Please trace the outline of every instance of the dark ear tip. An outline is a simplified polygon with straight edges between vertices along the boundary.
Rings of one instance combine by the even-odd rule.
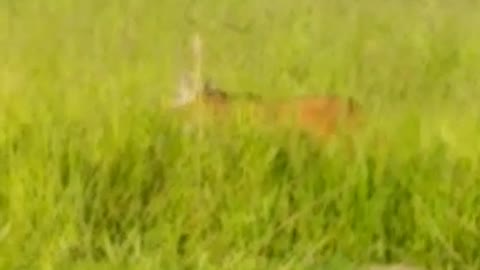
[[[212,85],[211,79],[206,79],[203,86],[205,88],[202,90],[208,90],[213,88]]]
[[[347,100],[348,104],[348,108],[350,112],[354,112],[358,110],[360,107],[360,105],[356,99],[351,96],[349,96]]]

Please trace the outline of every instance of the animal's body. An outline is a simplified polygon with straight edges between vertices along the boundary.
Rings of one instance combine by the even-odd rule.
[[[234,95],[213,87],[209,84],[205,84],[202,92],[192,98],[190,101],[183,104],[184,108],[189,108],[194,115],[199,115],[211,117],[217,121],[219,117],[225,117],[234,112],[242,111],[249,113],[257,120],[263,121],[262,123],[270,125],[287,125],[292,128],[297,128],[304,132],[314,136],[324,138],[333,135],[341,130],[347,130],[354,128],[360,124],[361,118],[360,106],[351,98],[343,98],[336,96],[319,96],[311,95],[279,100],[269,100],[253,94]]]
[[[322,138],[333,135],[341,130],[353,128],[359,124],[360,118],[360,107],[352,98],[343,99],[337,96],[305,96],[303,97],[297,97],[281,102],[275,102],[271,105],[267,105],[267,109],[271,110],[278,120],[288,120],[292,124],[307,133]]]
[[[323,96],[315,95],[296,97],[280,100],[269,100],[253,94],[237,95],[230,94],[214,86],[209,82],[204,82],[202,78],[202,59],[201,40],[199,34],[193,38],[192,49],[194,62],[192,73],[188,75],[184,74],[180,82],[176,99],[173,106],[177,108],[182,107],[192,109],[194,114],[200,116],[205,116],[214,118],[218,116],[222,117],[229,115],[234,110],[238,109],[252,112],[255,119],[264,120],[266,125],[286,124],[315,136],[324,137],[329,136],[344,128],[352,128],[358,125],[361,118],[359,105],[351,98],[341,98],[337,96]]]

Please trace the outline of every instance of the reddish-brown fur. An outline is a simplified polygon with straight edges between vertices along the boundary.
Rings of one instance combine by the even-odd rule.
[[[261,118],[266,120],[271,123],[292,125],[311,135],[322,138],[328,137],[336,133],[342,129],[348,131],[356,127],[360,124],[360,106],[351,98],[344,99],[337,96],[308,96],[296,97],[285,100],[277,101],[268,101],[252,94],[244,96],[233,96],[220,89],[211,87],[207,84],[204,90],[200,96],[200,100],[203,105],[215,115],[220,116],[227,115],[229,110],[233,105],[237,105],[252,108],[256,118]]]
[[[313,135],[321,137],[326,137],[334,134],[341,129],[345,128],[346,129],[355,127],[358,123],[360,114],[359,107],[352,99],[341,99],[340,97],[332,96],[312,96],[308,97],[304,97],[296,98],[280,105],[281,109],[280,112],[294,117],[292,120],[299,125],[299,127]]]
[[[179,97],[178,104],[185,105],[193,101],[194,105],[198,105],[207,111],[210,116],[226,116],[232,107],[253,109],[255,119],[265,119],[267,124],[290,124],[294,128],[298,128],[305,132],[315,136],[323,138],[331,136],[341,129],[345,128],[350,129],[355,127],[359,124],[361,119],[359,106],[351,98],[347,99],[343,99],[335,96],[307,96],[291,98],[280,101],[268,101],[260,97],[253,95],[249,95],[240,97],[229,94],[222,90],[212,86],[209,82],[203,84],[202,71],[202,42],[198,33],[192,38],[192,47],[193,69],[190,75],[182,79],[179,89],[181,94],[190,93]],[[193,114],[203,114],[197,111]]]

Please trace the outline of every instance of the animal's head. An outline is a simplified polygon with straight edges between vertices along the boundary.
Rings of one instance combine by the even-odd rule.
[[[195,87],[192,81],[191,77],[184,74],[180,79],[175,96],[172,102],[172,107],[181,107],[189,105],[194,103],[201,102],[216,105],[220,105],[225,104],[229,101],[230,97],[226,92],[222,90],[217,87],[209,80],[200,85],[200,87]]]

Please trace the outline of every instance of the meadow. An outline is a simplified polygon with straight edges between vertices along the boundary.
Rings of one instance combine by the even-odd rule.
[[[1,0],[0,5],[0,269],[339,269],[354,270],[363,265],[405,263],[432,269],[480,269],[480,210],[480,106],[480,4],[470,0],[393,1],[259,0],[232,1],[154,0],[62,0]],[[322,145],[296,130],[235,118],[198,125],[165,106],[178,84],[178,74],[189,65],[189,40],[194,32],[202,33],[205,53],[204,73],[227,91],[234,93],[252,92],[271,100],[308,94],[352,96],[361,104],[366,116],[365,127],[349,135],[356,142],[353,156],[342,149],[342,138]]]

